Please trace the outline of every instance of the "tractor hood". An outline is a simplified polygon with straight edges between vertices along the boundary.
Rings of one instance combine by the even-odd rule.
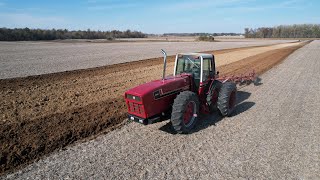
[[[157,80],[146,83],[133,88],[128,90],[125,94],[126,103],[128,107],[128,113],[145,119],[156,116],[169,110],[176,96],[182,91],[188,90],[190,89],[191,79],[189,74],[185,74],[183,75],[173,76],[167,77],[163,80]]]
[[[176,76],[170,76],[165,78],[167,79],[163,80],[157,80],[153,81],[143,84],[140,85],[128,90],[126,94],[136,95],[135,96],[143,97],[151,93],[152,94],[156,96],[158,96],[157,92],[161,93],[159,95],[168,93],[169,92],[181,89],[182,88],[189,89],[189,84],[190,86],[189,79],[189,75],[180,75]]]

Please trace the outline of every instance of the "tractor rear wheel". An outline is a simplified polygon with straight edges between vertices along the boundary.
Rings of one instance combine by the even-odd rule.
[[[210,113],[216,112],[217,110],[217,102],[218,98],[219,90],[222,84],[220,81],[214,81],[212,86],[211,89],[208,90],[208,93],[206,99],[209,109]]]
[[[219,93],[218,99],[217,106],[222,116],[230,116],[234,110],[235,109],[237,92],[236,84],[232,82],[227,82],[223,84],[222,85],[222,86]]]
[[[189,133],[197,122],[199,111],[199,101],[197,96],[194,92],[188,91],[183,91],[175,98],[174,103],[172,108],[171,121],[173,127],[176,132],[181,133]]]

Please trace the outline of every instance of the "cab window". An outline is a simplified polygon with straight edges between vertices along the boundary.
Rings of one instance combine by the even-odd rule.
[[[212,59],[208,58],[204,58],[203,61],[203,77],[202,82],[207,81],[210,77],[210,73],[212,70]]]
[[[200,70],[201,68],[200,59],[201,58],[192,56],[184,55],[178,57],[176,71],[176,75],[183,73],[189,73],[193,74],[194,78],[195,79],[199,79],[200,81]]]

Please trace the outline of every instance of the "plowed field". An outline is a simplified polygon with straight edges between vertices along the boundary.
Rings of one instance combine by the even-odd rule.
[[[160,78],[162,70],[162,58],[151,59],[96,68],[51,74],[14,79],[0,80],[0,96],[1,100],[0,109],[1,114],[0,121],[0,173],[14,168],[38,158],[56,149],[61,148],[77,140],[104,132],[107,132],[124,124],[126,115],[126,109],[122,94],[129,88],[145,82]],[[295,50],[303,46],[306,43],[290,43],[290,45],[273,48],[267,47],[243,48],[215,51],[216,59],[218,65],[218,69],[222,75],[245,73],[254,68],[260,74],[280,62]],[[172,72],[174,57],[168,57],[167,72]],[[229,54],[233,54],[230,61],[223,58]]]

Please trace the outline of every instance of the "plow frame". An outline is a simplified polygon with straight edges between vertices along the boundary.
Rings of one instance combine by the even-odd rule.
[[[225,76],[219,77],[216,79],[224,83],[228,81],[236,83],[238,85],[248,85],[252,83],[254,83],[255,84],[257,80],[257,75],[255,71],[256,70],[252,70],[250,73],[237,75]]]

